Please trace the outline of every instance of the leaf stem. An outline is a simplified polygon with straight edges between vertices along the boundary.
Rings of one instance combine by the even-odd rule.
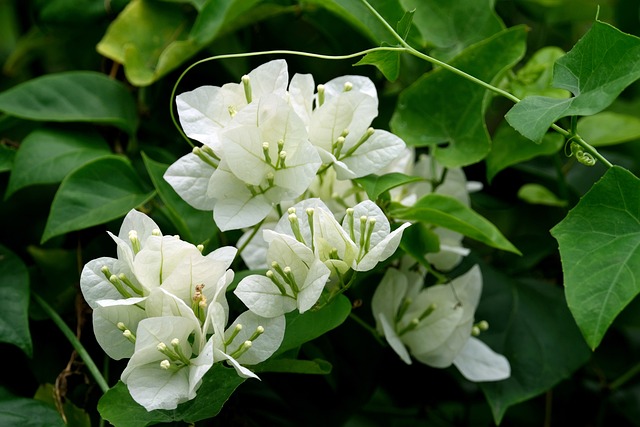
[[[363,320],[352,312],[349,315],[349,317],[366,330],[371,333],[371,334],[376,340],[380,345],[384,346],[386,345],[378,333],[376,329],[372,327]]]
[[[109,389],[109,386],[90,356],[86,350],[75,335],[58,314],[46,301],[36,294],[32,293],[34,299],[50,317],[62,332],[72,345],[82,360],[83,360],[89,371],[96,381],[101,390],[106,393]]]
[[[612,391],[619,388],[631,379],[636,375],[640,373],[640,363],[639,362],[615,380],[609,384],[608,388]]]

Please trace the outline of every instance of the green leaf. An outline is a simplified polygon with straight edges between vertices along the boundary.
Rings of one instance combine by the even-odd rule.
[[[307,360],[303,360],[283,358],[277,359],[270,359],[256,366],[255,373],[266,372],[291,373],[325,375],[331,373],[332,367],[331,363],[321,359]]]
[[[557,133],[550,133],[545,136],[540,144],[532,144],[529,140],[518,133],[505,122],[501,122],[493,137],[493,141],[491,151],[486,158],[486,171],[487,179],[490,183],[498,173],[506,168],[542,155],[550,155],[558,152],[564,146],[564,137]]]
[[[328,10],[347,22],[349,25],[366,36],[378,46],[381,42],[386,42],[390,44],[396,44],[397,40],[392,35],[387,27],[378,20],[364,4],[359,0],[308,0],[304,2],[310,4],[315,4]],[[369,0],[368,3],[389,23],[401,22],[405,15],[405,11],[398,0]]]
[[[564,51],[558,47],[552,46],[546,46],[535,52],[527,62],[527,63],[518,70],[514,78],[509,81],[510,90],[516,97],[521,98],[532,95],[546,96],[556,98],[567,98],[572,95],[567,90],[554,88],[552,87],[553,81],[553,67],[556,61],[561,57],[565,55]]]
[[[426,74],[410,86],[401,92],[396,109],[390,123],[392,131],[398,135],[410,146],[431,146],[438,161],[448,167],[458,167],[472,164],[483,159],[490,152],[491,142],[484,119],[486,89],[445,69],[438,68]],[[517,63],[524,53],[526,32],[524,26],[517,26],[501,32],[486,40],[469,47],[452,61],[451,65],[487,82],[493,81],[507,69]],[[443,143],[449,143],[446,147],[438,146]]]
[[[484,284],[482,298],[475,317],[489,321],[490,329],[479,337],[509,360],[511,367],[511,375],[508,379],[496,382],[483,382],[479,384],[492,410],[496,426],[500,423],[505,413],[509,407],[543,393],[570,376],[589,359],[590,353],[572,319],[561,291],[548,283],[536,281],[530,279],[514,280],[481,263]]]
[[[640,139],[640,118],[634,116],[606,111],[590,116],[584,117],[578,120],[577,127],[577,133],[592,146],[604,146],[613,145]]]
[[[75,170],[63,180],[54,198],[42,238],[42,243],[55,236],[107,222],[123,216],[132,209],[137,207],[146,202],[154,196],[155,192],[147,192],[138,176],[127,159],[119,156],[109,156],[92,161]]]
[[[133,135],[138,123],[136,105],[130,93],[123,84],[97,72],[85,71],[71,71],[59,73],[49,74],[29,80],[0,93],[0,111],[10,115],[30,120],[62,122],[88,122],[112,125]]]
[[[385,192],[397,187],[407,184],[420,181],[424,181],[424,178],[397,173],[394,172],[382,175],[370,175],[360,178],[355,179],[356,182],[364,188],[371,200],[376,200]]]
[[[640,180],[630,172],[620,167],[614,166],[590,189],[562,221],[550,231],[558,243],[563,268],[565,292],[568,305],[588,345],[593,349],[597,347],[615,318],[640,292],[640,200]]]
[[[29,326],[28,314],[30,293],[30,284],[27,268],[21,259],[6,247],[0,244],[0,342],[14,344],[25,352],[31,358],[33,349]]]
[[[7,426],[38,427],[65,427],[66,425],[54,406],[34,399],[20,397],[4,396],[0,400],[0,425]]]
[[[4,145],[0,145],[0,172],[10,171],[13,167],[13,165],[17,151]]]
[[[288,350],[296,348],[308,341],[318,337],[342,324],[351,312],[351,304],[348,298],[343,295],[340,295],[330,303],[318,310],[313,311],[308,311],[302,314],[296,311],[286,314],[287,324],[284,339],[276,354],[281,354]]]
[[[374,65],[379,69],[388,81],[393,82],[397,80],[400,72],[400,53],[392,51],[376,51],[368,53],[354,65],[356,66],[365,65]]]
[[[31,132],[22,142],[14,160],[14,165],[5,195],[5,199],[19,189],[32,185],[58,183],[72,170],[90,161],[111,154],[109,146],[97,132],[87,131],[77,131],[43,128]]]
[[[536,204],[562,207],[567,205],[567,201],[559,199],[555,194],[545,187],[538,184],[530,183],[522,186],[518,191],[517,196],[524,201],[531,204]]]
[[[409,227],[403,234],[400,245],[401,249],[411,256],[416,260],[424,265],[429,264],[425,257],[426,253],[434,253],[440,251],[440,240],[438,235],[434,232],[425,224],[421,222],[416,222]]]
[[[98,410],[103,418],[116,426],[146,426],[164,422],[181,421],[192,423],[201,420],[214,417],[219,413],[225,403],[238,386],[244,382],[245,378],[240,377],[234,369],[223,366],[221,363],[217,363],[204,375],[202,384],[197,392],[196,398],[181,404],[175,410],[154,410],[149,412],[133,400],[126,385],[120,381],[106,393],[102,397],[98,403]]]
[[[451,59],[466,48],[503,30],[505,26],[492,8],[496,0],[450,0],[446,1],[436,0],[401,0],[402,6],[407,10],[415,9],[414,22],[415,26],[422,35],[424,45],[436,47],[431,53],[432,56],[445,60]]]
[[[210,211],[200,211],[193,208],[182,199],[164,179],[163,175],[169,166],[151,159],[144,153],[142,153],[143,160],[147,171],[160,198],[165,205],[169,216],[172,222],[182,237],[186,240],[197,244],[206,241],[218,232]]]
[[[453,230],[495,248],[519,254],[520,253],[500,232],[493,224],[470,208],[453,197],[432,193],[420,198],[411,208],[400,205],[392,206],[389,212],[392,217],[404,220],[415,221],[420,221]]]
[[[640,77],[640,38],[622,32],[608,24],[596,21],[584,37],[579,40],[570,52],[556,62],[554,70],[554,87],[571,91],[575,96],[565,100],[538,96],[527,97],[512,107],[505,117],[510,124],[523,135],[532,141],[539,142],[552,124],[562,117],[590,115],[597,113],[609,106],[625,88]]]
[[[97,47],[98,52],[124,65],[125,73],[129,81],[136,86],[147,86],[156,81],[183,63],[209,44],[222,33],[223,28],[254,6],[259,0],[210,0],[203,3],[199,1],[195,5],[201,7],[198,14],[178,3],[146,0],[132,0],[111,24]]]

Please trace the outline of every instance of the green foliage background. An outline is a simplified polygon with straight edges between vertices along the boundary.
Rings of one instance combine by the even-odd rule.
[[[0,189],[0,349],[5,370],[0,379],[0,425],[69,426],[118,425],[194,422],[198,425],[251,426],[441,426],[640,425],[640,225],[640,4],[635,0],[378,0],[369,2],[415,52],[379,51],[333,60],[281,52],[209,61],[190,69],[177,88],[178,93],[203,85],[223,85],[271,58],[286,58],[290,72],[312,73],[317,83],[345,74],[363,74],[375,81],[380,97],[380,113],[373,126],[395,132],[409,144],[429,152],[448,167],[463,166],[469,178],[484,183],[484,191],[472,194],[472,209],[465,209],[446,197],[429,195],[412,208],[389,207],[390,216],[418,222],[417,232],[402,241],[402,250],[420,255],[433,248],[426,225],[439,225],[464,233],[473,252],[458,271],[480,262],[485,287],[477,315],[492,326],[481,338],[510,359],[513,377],[497,383],[472,384],[453,369],[437,370],[418,364],[407,366],[348,314],[373,323],[368,304],[380,271],[365,277],[343,298],[314,317],[288,318],[294,325],[278,358],[261,367],[261,381],[245,381],[217,367],[207,378],[197,399],[174,411],[148,413],[133,403],[118,378],[124,364],[107,359],[93,338],[90,313],[79,292],[79,272],[88,260],[116,254],[106,230],[117,231],[122,217],[133,207],[146,211],[167,234],[178,234],[208,251],[237,240],[238,234],[216,232],[210,213],[192,210],[161,178],[167,166],[191,149],[171,120],[172,92],[183,71],[194,62],[216,55],[282,50],[328,55],[348,55],[378,46],[399,46],[399,41],[360,0],[0,0]],[[358,180],[371,197],[384,203],[387,190],[411,181],[407,176],[384,176]],[[579,136],[605,157],[589,168],[566,141]],[[501,96],[442,67],[449,64],[511,96]],[[104,394],[82,357],[93,358],[111,390]],[[77,354],[65,334],[78,338],[88,354]],[[445,62],[439,65],[414,52]]]

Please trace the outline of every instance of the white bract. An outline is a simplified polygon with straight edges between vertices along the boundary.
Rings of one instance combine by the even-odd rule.
[[[472,332],[481,326],[474,325],[474,316],[482,288],[482,276],[478,266],[474,266],[466,273],[456,278],[446,285],[436,285],[423,289],[423,275],[419,273],[399,270],[392,268],[387,270],[372,299],[372,309],[376,322],[376,328],[405,363],[412,364],[411,357],[427,365],[444,369],[453,363],[465,377],[472,381],[495,381],[510,377],[510,365],[505,357],[496,353],[485,344],[472,336]]]
[[[318,300],[330,275],[330,271],[321,260],[316,257],[311,249],[289,236],[276,233],[270,230],[265,230],[265,239],[269,245],[267,252],[267,261],[270,268],[265,275],[250,275],[242,279],[233,293],[253,312],[264,317],[275,317],[292,311],[297,308],[301,314],[311,308]]]

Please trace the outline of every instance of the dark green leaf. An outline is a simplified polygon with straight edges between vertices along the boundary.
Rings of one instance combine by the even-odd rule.
[[[217,363],[204,375],[202,384],[198,390],[196,398],[181,404],[174,410],[155,410],[149,412],[133,400],[125,384],[120,381],[106,393],[102,397],[98,404],[98,410],[103,418],[116,426],[146,426],[164,422],[181,421],[191,423],[216,416],[220,411],[225,403],[234,391],[246,379],[239,376],[235,369],[226,367],[221,363]]]
[[[4,145],[0,145],[0,172],[10,171],[13,167],[14,160],[17,152],[15,149],[11,149]]]
[[[490,37],[504,29],[504,25],[493,9],[494,0],[450,0],[446,1],[436,0],[401,0],[402,6],[407,10],[415,9],[414,24],[421,34],[425,45],[436,47],[431,53],[435,57],[447,60],[452,58],[469,46]]]
[[[320,309],[315,311],[308,311],[302,314],[296,311],[286,315],[287,325],[283,341],[279,349],[276,354],[281,354],[288,350],[296,348],[305,343],[335,328],[344,322],[351,311],[351,304],[348,298],[340,294],[337,298],[327,305]]]
[[[512,107],[505,117],[510,124],[523,135],[532,141],[540,142],[551,125],[562,117],[572,116],[591,115],[601,111],[611,104],[624,89],[640,77],[640,38],[623,33],[611,25],[596,20],[591,29],[573,48],[569,53],[557,61],[554,70],[554,87],[568,90],[573,93],[574,97],[562,100],[554,98],[535,96],[527,97]]]
[[[545,136],[540,144],[531,144],[529,140],[525,138],[503,121],[493,136],[493,141],[491,151],[486,158],[486,172],[488,181],[491,182],[496,175],[501,171],[506,168],[542,155],[548,155],[556,153],[563,148],[564,141],[564,137],[557,133],[550,133]]]
[[[30,357],[32,356],[32,342],[29,327],[28,315],[30,292],[29,276],[26,266],[20,258],[7,248],[0,244],[0,342],[13,344],[20,348]]]
[[[42,242],[46,241],[52,237],[73,231],[79,230],[110,221],[123,216],[132,209],[141,205],[153,197],[156,192],[149,192],[143,187],[140,179],[126,158],[117,156],[110,156],[95,160],[75,170],[63,180],[55,196],[42,238]]]
[[[551,284],[530,280],[515,280],[481,264],[484,286],[482,298],[476,314],[476,319],[486,319],[491,327],[480,336],[496,351],[507,357],[511,366],[511,377],[503,381],[479,383],[491,407],[496,424],[499,424],[508,408],[513,405],[531,398],[544,392],[570,376],[589,359],[590,353],[568,311],[561,291]]]
[[[71,131],[45,128],[33,131],[24,139],[16,155],[7,190],[5,194],[5,199],[19,189],[30,185],[41,184],[59,183],[72,170],[90,161],[111,154],[109,146],[99,134],[89,131]]]
[[[10,115],[30,120],[64,122],[89,122],[112,125],[132,134],[136,129],[138,120],[135,102],[126,87],[119,82],[97,72],[83,71],[71,71],[46,75],[27,81],[0,93],[0,111]]]
[[[393,132],[400,136],[409,146],[431,146],[438,161],[448,167],[466,166],[481,160],[490,152],[491,142],[484,119],[486,89],[445,69],[438,68],[425,75],[403,91],[400,95],[397,106],[390,123]],[[451,65],[487,82],[491,82],[504,71],[514,65],[524,55],[526,31],[525,27],[519,26],[501,32],[490,38],[468,48],[451,62]],[[438,145],[443,143],[449,143],[445,148]]]
[[[530,183],[522,186],[518,191],[517,196],[524,201],[531,204],[537,204],[551,206],[557,206],[562,207],[567,205],[568,201],[559,199],[555,194],[545,187],[539,184]]]
[[[424,256],[428,253],[434,253],[440,251],[440,240],[438,235],[434,232],[425,224],[421,222],[416,222],[409,227],[403,234],[400,246],[404,251],[418,261],[424,264],[429,263]]]
[[[563,89],[553,88],[553,67],[557,59],[566,54],[560,47],[548,46],[542,48],[534,53],[524,66],[519,69],[512,80],[509,81],[511,93],[520,98],[532,95],[546,96],[556,98],[567,98],[571,96],[570,92]]]
[[[376,200],[385,192],[397,187],[414,182],[424,181],[424,178],[414,176],[410,176],[400,173],[394,173],[396,172],[382,175],[370,175],[360,178],[354,180],[363,187],[371,200]]]
[[[256,366],[255,372],[269,372],[290,373],[307,374],[326,375],[331,373],[332,367],[331,363],[321,359],[307,360],[277,358],[279,359],[270,359]]]
[[[34,399],[7,396],[0,399],[0,425],[5,426],[38,427],[65,427],[66,425],[55,407]]]
[[[479,241],[495,248],[519,254],[518,249],[513,246],[492,223],[453,197],[432,193],[423,197],[410,208],[400,205],[390,208],[390,215],[399,219],[413,221],[420,221],[452,230]]]
[[[640,208],[640,180],[627,170],[614,166],[592,187],[562,221],[550,231],[558,242],[563,268],[565,292],[568,305],[589,346],[594,349],[598,346],[612,322],[628,303],[640,293]]]

